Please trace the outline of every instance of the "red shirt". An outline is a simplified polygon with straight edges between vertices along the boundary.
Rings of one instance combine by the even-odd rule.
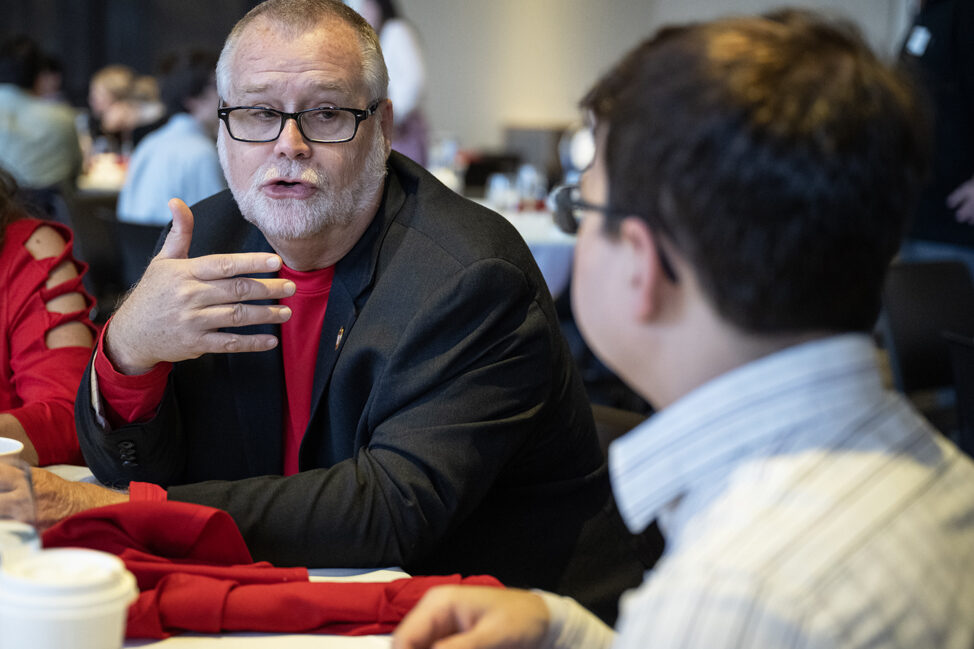
[[[46,333],[64,323],[79,322],[96,331],[87,314],[93,301],[81,284],[86,267],[72,259],[72,232],[62,225],[25,218],[12,222],[7,226],[0,251],[0,412],[10,414],[18,420],[36,449],[41,465],[64,463],[82,464],[83,460],[79,448],[74,419],[74,400],[91,351],[90,347],[73,346],[49,348],[46,342]],[[67,243],[59,255],[36,260],[24,245],[37,229],[44,225],[54,228]],[[86,309],[65,314],[49,311],[47,303],[61,295],[76,292],[85,297]],[[78,271],[77,277],[50,288],[46,287],[50,272],[66,260],[73,262]]]
[[[280,300],[281,304],[291,307],[292,317],[281,326],[281,347],[285,380],[284,419],[284,475],[292,475],[298,472],[298,453],[310,416],[315,367],[321,333],[334,273],[334,267],[300,273],[282,265],[279,277],[292,280],[296,285],[296,293],[290,297]]]

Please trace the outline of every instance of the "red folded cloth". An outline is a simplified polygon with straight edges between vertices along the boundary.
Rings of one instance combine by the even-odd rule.
[[[351,635],[389,633],[431,586],[460,583],[502,586],[494,577],[413,577],[386,583],[331,582],[310,583],[306,568],[276,568],[265,562],[254,563],[232,518],[222,511],[202,506],[169,501],[159,502],[125,503],[89,510],[63,520],[43,534],[44,547],[82,547],[110,552],[119,556],[136,577],[142,594],[130,608],[126,633],[128,638],[162,638],[179,631],[214,633],[225,631],[312,632]]]

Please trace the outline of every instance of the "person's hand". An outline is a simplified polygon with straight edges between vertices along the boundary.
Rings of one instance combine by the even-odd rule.
[[[95,507],[128,501],[128,496],[94,484],[67,481],[48,471],[32,467],[31,474],[36,512],[36,524],[39,531],[45,530],[64,518],[78,512]],[[0,510],[5,498],[22,497],[17,491],[16,473],[19,469],[15,466],[0,463]]]
[[[947,206],[955,211],[955,217],[958,222],[971,224],[974,225],[974,177],[961,185],[952,192],[947,198]]]
[[[291,316],[290,309],[279,304],[265,305],[244,304],[248,301],[266,299],[276,300],[293,294],[296,286],[291,281],[277,278],[265,279],[238,277],[243,274],[274,272],[281,267],[281,257],[270,253],[217,254],[188,259],[193,227],[193,214],[182,200],[173,199],[168,203],[173,217],[173,224],[161,250],[151,262],[140,280],[110,321],[105,337],[105,353],[122,374],[142,374],[161,361],[177,362],[210,353],[265,351],[277,346],[277,338],[271,335],[248,335],[220,332],[220,328],[284,322]]]
[[[429,590],[411,612],[402,621],[393,636],[393,649],[447,649],[528,648],[540,646],[548,630],[549,620],[548,609],[541,597],[528,591],[468,586],[443,586]]]

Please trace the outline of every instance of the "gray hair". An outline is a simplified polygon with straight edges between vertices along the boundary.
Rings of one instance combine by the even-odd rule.
[[[216,69],[217,89],[221,99],[225,99],[230,88],[230,63],[244,31],[257,19],[263,17],[280,27],[289,35],[296,36],[314,29],[329,19],[338,19],[351,27],[358,36],[362,62],[362,76],[369,94],[369,101],[386,98],[388,90],[388,73],[377,34],[365,19],[339,0],[267,0],[255,7],[239,20],[229,34],[220,54]]]

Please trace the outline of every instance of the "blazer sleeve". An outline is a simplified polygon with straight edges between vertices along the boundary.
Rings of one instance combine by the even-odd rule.
[[[93,353],[81,381],[75,404],[75,421],[82,454],[93,474],[100,482],[112,487],[123,487],[133,480],[165,485],[178,478],[184,468],[185,446],[180,412],[175,400],[172,388],[168,385],[155,416],[149,422],[130,424],[112,429],[105,420],[104,413],[98,411],[93,395],[97,387],[93,366],[95,355]],[[131,450],[136,447],[132,441],[137,439],[141,457],[152,461],[136,461]]]
[[[557,463],[557,456],[536,457],[521,453],[532,435],[544,428],[552,380],[552,324],[536,298],[536,289],[513,263],[490,258],[472,264],[429,293],[429,297],[416,308],[380,376],[371,378],[373,395],[362,417],[369,439],[350,459],[288,477],[260,477],[236,481],[210,482],[170,487],[170,498],[226,509],[234,517],[255,557],[282,565],[347,566],[408,565],[432,552],[447,533],[472,512],[499,482],[513,487],[531,473],[531,462]],[[335,395],[351,388],[342,382],[360,380],[337,367],[330,388]]]

